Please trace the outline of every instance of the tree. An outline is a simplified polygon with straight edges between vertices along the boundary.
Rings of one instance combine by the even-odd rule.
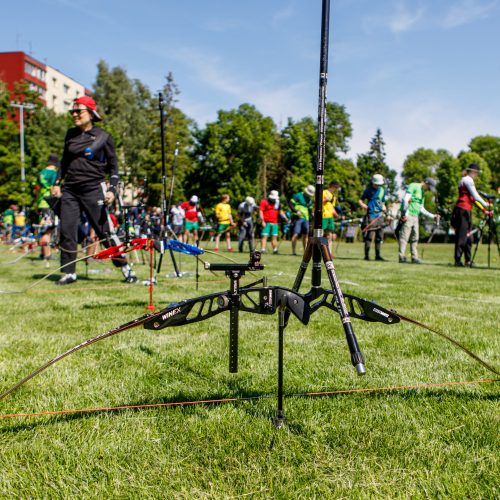
[[[491,173],[487,163],[485,159],[481,157],[478,153],[470,152],[460,152],[457,158],[461,172],[465,171],[466,168],[471,164],[475,163],[480,167],[481,173],[475,180],[475,185],[478,190],[483,191],[488,191],[490,186],[491,180]]]
[[[24,84],[16,84],[12,97],[4,83],[0,81],[0,202],[3,208],[14,202],[29,208],[34,198],[31,188],[35,177],[29,166],[31,162],[27,145],[27,139],[31,131],[31,118],[41,109],[41,104],[38,100],[39,94],[31,90]],[[26,182],[21,183],[20,138],[18,125],[14,120],[16,113],[10,105],[11,99],[17,102],[29,102],[35,105],[34,110],[24,110],[25,156]]]
[[[279,156],[276,126],[270,117],[265,117],[251,104],[242,104],[236,109],[225,111],[219,110],[217,121],[207,124],[206,128],[195,131],[195,143],[193,151],[194,168],[186,177],[186,194],[199,194],[206,207],[217,203],[221,194],[228,193],[234,201],[242,200],[250,195],[258,199],[264,194],[263,177],[262,169],[274,167]]]
[[[170,188],[176,143],[179,143],[179,150],[176,165],[175,180],[173,194],[173,201],[181,201],[185,196],[185,191],[190,189],[186,185],[186,177],[193,169],[192,149],[194,142],[193,134],[194,122],[185,115],[176,105],[177,97],[180,93],[172,73],[169,73],[166,78],[166,82],[162,90],[164,106],[165,160],[165,172],[167,180],[167,195]],[[150,204],[159,204],[163,187],[161,147],[161,129],[160,124],[159,101],[155,100],[150,111],[151,122],[150,129],[150,137],[147,149],[149,153],[150,161],[145,162],[144,172],[148,175],[150,191],[148,199]]]
[[[357,158],[357,166],[361,182],[365,186],[370,184],[372,176],[377,173],[383,175],[386,181],[387,190],[389,199],[396,198],[397,194],[396,171],[390,168],[386,162],[385,143],[383,139],[381,130],[377,129],[375,136],[371,139],[368,153],[359,154]]]
[[[318,138],[317,124],[310,116],[295,122],[291,119],[281,133],[281,139],[283,160],[281,175],[282,183],[281,187],[288,197],[292,196],[295,192],[303,190],[306,185],[314,183],[317,158]],[[325,136],[325,176],[334,178],[335,174],[334,168],[342,170],[350,163],[339,160],[339,153],[346,153],[349,149],[348,141],[352,136],[352,127],[349,116],[346,111],[344,106],[333,102],[327,102],[326,107]]]
[[[491,173],[491,182],[490,187],[495,190],[500,186],[500,137],[488,135],[483,136],[478,136],[472,139],[469,144],[470,151],[479,154],[487,163]]]
[[[103,127],[111,133],[115,141],[121,171],[134,185],[138,185],[138,178],[148,178],[148,204],[160,206],[163,187],[159,104],[158,99],[153,97],[149,89],[141,81],[129,79],[124,69],[119,67],[110,69],[104,61],[99,61],[98,71],[94,87],[96,100],[104,118]],[[177,160],[176,181],[174,192],[176,199],[183,197],[183,177],[191,168],[191,160],[189,153],[192,146],[192,135],[191,128],[193,123],[176,105],[180,92],[174,80],[172,73],[168,73],[162,93],[164,98],[165,160],[166,178],[171,172],[176,142],[179,142],[179,155]]]
[[[129,176],[135,177],[143,175],[143,161],[148,158],[148,147],[151,132],[149,112],[152,106],[150,91],[138,80],[129,79],[125,70],[120,67],[109,69],[107,63],[102,60],[98,62],[96,80],[94,84],[94,96],[103,119],[102,127],[112,134],[115,144],[121,172]]]
[[[450,155],[441,162],[437,170],[436,175],[438,181],[437,188],[437,194],[440,207],[447,220],[449,220],[453,208],[458,198],[458,185],[461,178],[465,174],[465,170],[471,163],[475,163],[479,165],[482,172],[477,178],[475,182],[477,189],[481,190],[488,186],[490,179],[490,172],[485,160],[476,153],[468,152],[461,152],[456,159]]]
[[[288,199],[296,192],[303,190],[304,187],[314,182],[314,172],[317,156],[317,127],[314,121],[309,116],[295,123],[290,117],[287,126],[281,131],[281,142],[283,159],[282,182],[282,190]]]
[[[340,186],[338,193],[338,199],[344,209],[351,211],[358,211],[358,201],[362,193],[363,187],[360,180],[358,170],[352,160],[348,159],[330,159],[325,171],[329,173],[325,174],[325,187],[330,182],[334,180],[338,182]]]
[[[344,106],[334,102],[327,102],[326,109],[325,152],[326,161],[334,158],[338,158],[338,152],[346,153],[350,150],[348,142],[352,137],[352,125],[350,121],[350,117],[346,111]]]
[[[413,182],[422,182],[427,177],[434,177],[441,162],[446,158],[451,157],[450,153],[442,149],[435,151],[424,148],[420,148],[408,155],[404,162],[402,176],[404,180],[404,184],[408,185]]]

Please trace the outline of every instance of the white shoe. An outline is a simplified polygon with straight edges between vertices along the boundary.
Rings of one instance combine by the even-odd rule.
[[[73,283],[77,281],[77,275],[74,273],[67,273],[60,279],[57,282],[58,285],[65,285]]]

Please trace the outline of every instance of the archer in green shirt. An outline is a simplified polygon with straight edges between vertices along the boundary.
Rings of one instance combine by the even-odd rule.
[[[425,191],[429,190],[436,192],[436,181],[430,177],[421,183],[410,183],[401,202],[401,211],[399,235],[399,262],[402,263],[408,262],[405,255],[408,242],[410,243],[411,258],[411,262],[415,264],[420,264],[421,262],[418,257],[418,252],[417,248],[419,236],[419,214],[439,220],[439,215],[433,214],[426,210],[424,206],[425,196]]]

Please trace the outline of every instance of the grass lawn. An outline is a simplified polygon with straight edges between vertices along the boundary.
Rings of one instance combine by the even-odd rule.
[[[229,403],[50,416],[0,419],[0,498],[79,498],[94,497],[219,498],[404,497],[496,498],[500,497],[499,383],[491,383],[343,394],[320,397],[289,396],[285,400],[286,425],[276,431],[270,420],[276,414],[277,354],[277,317],[241,313],[239,373],[228,374],[228,314],[221,314],[205,322],[154,332],[139,327],[101,341],[57,363],[0,402],[0,415],[65,409],[149,404],[237,397],[267,397]],[[450,335],[500,370],[500,260],[493,246],[490,270],[486,265],[486,247],[480,246],[475,270],[452,268],[452,245],[424,245],[424,265],[398,264],[396,243],[388,241],[382,251],[388,262],[364,262],[362,245],[340,243],[334,263],[343,292],[370,299]],[[338,315],[323,307],[305,327],[292,317],[285,332],[285,394],[492,379],[496,377],[444,339],[404,322],[390,326],[353,320],[354,329],[366,362],[367,375],[358,378],[352,365]],[[3,293],[0,332],[0,393],[51,358],[89,338],[144,314],[149,299],[147,286],[121,284],[121,274],[106,262],[89,264],[87,278],[84,263],[78,263],[79,281],[67,287],[56,287],[57,274],[22,293]],[[153,295],[157,308],[182,299],[228,289],[228,279],[202,269],[198,291],[189,272],[181,280],[165,276],[173,269],[167,257]],[[21,255],[0,247],[0,291],[13,292],[24,289],[47,272],[35,254],[14,261]],[[267,275],[269,285],[292,286],[301,258],[291,256],[288,242],[283,243],[278,256],[264,255],[265,271],[244,277],[242,285]],[[195,272],[194,257],[178,256],[183,271]],[[135,270],[142,279],[148,278],[148,267],[138,263]],[[222,262],[222,256],[202,255],[204,261]],[[244,263],[246,255],[222,253]],[[301,291],[310,287],[309,269]]]

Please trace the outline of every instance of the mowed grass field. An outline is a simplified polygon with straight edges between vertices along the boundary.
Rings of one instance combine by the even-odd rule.
[[[228,403],[0,419],[0,497],[5,498],[413,498],[496,498],[500,497],[499,382],[339,394],[320,397],[290,396],[307,392],[394,387],[499,378],[442,338],[405,322],[391,326],[352,320],[366,363],[367,375],[358,378],[351,363],[341,324],[337,314],[323,307],[305,327],[292,317],[285,332],[285,425],[277,431],[270,420],[276,413],[278,317],[241,313],[239,373],[228,374],[228,313],[188,326],[154,332],[138,327],[99,342],[57,363],[0,402],[0,414],[232,398],[256,398]],[[4,245],[0,249],[0,284],[2,307],[0,330],[0,392],[55,356],[89,338],[144,314],[149,298],[147,286],[124,284],[109,262],[89,264],[86,278],[84,263],[78,263],[79,282],[58,289],[55,275],[22,293],[18,293],[48,272],[35,254],[21,258]],[[364,262],[361,243],[339,245],[334,263],[343,292],[365,297],[450,335],[500,371],[500,261],[493,246],[490,270],[486,266],[486,246],[480,246],[476,269],[451,268],[453,245],[424,245],[424,265],[398,265],[396,244],[388,241],[382,251],[388,262]],[[154,304],[160,308],[182,299],[228,289],[228,279],[201,269],[199,291],[188,272],[181,280],[165,276],[173,269],[167,256],[154,293]],[[244,277],[242,285],[267,275],[269,284],[291,287],[300,262],[285,241],[278,256],[264,255],[265,271]],[[222,256],[202,255],[203,260],[222,263],[225,255],[244,263],[247,255],[222,252]],[[180,256],[182,271],[195,272],[194,257]],[[148,277],[148,267],[140,263],[134,268],[142,280]],[[301,290],[310,288],[310,268]]]

